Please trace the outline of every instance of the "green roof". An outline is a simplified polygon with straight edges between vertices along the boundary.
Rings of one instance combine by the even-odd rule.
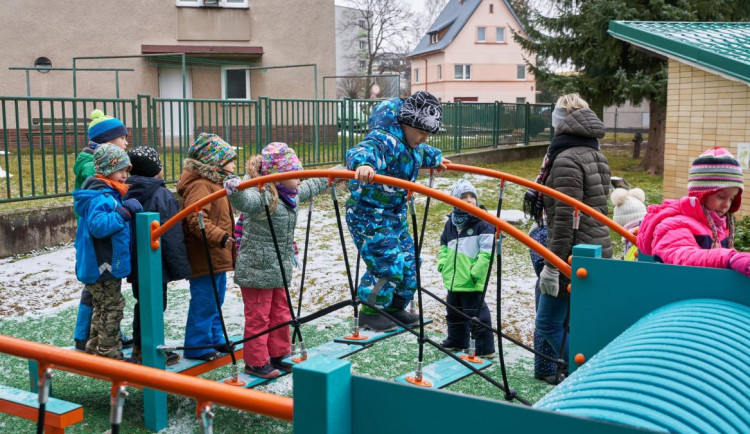
[[[750,23],[744,22],[656,22],[634,21],[610,21],[608,33],[617,38],[648,50],[730,79],[737,80],[750,84]]]

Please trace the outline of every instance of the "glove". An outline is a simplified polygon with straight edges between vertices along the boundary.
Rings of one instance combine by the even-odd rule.
[[[556,297],[559,291],[559,272],[560,271],[549,265],[545,265],[539,277],[540,281],[540,292],[547,295],[551,296]]]
[[[143,208],[141,204],[138,200],[134,198],[131,198],[124,201],[122,207],[124,208],[132,215],[139,213],[143,211]]]
[[[232,175],[233,176],[228,176],[225,180],[223,185],[226,192],[228,196],[238,192],[238,187],[241,181],[239,177]]]
[[[127,222],[131,220],[132,216],[130,212],[125,208],[121,206],[116,206],[115,210],[122,218],[125,222]]]
[[[750,253],[746,253],[738,252],[731,257],[729,261],[729,268],[730,268],[750,278]]]

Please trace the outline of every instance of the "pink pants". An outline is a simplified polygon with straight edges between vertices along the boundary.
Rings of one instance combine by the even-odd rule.
[[[244,337],[246,338],[261,332],[276,325],[291,320],[286,294],[284,288],[251,288],[241,287],[244,306],[245,322]],[[280,357],[290,353],[291,347],[289,326],[288,325],[244,343],[243,359],[247,365],[258,367],[269,363],[269,357]]]

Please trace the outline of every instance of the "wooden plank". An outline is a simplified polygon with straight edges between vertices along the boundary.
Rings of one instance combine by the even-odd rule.
[[[423,367],[423,377],[432,383],[431,388],[438,389],[446,387],[472,374],[471,370],[449,356]],[[490,360],[482,359],[482,363],[474,363],[468,362],[474,367],[479,370],[485,369],[493,364]],[[415,376],[415,370],[395,379],[396,382],[407,384],[412,384],[405,380],[407,376]],[[465,353],[459,352],[457,356],[465,355]]]

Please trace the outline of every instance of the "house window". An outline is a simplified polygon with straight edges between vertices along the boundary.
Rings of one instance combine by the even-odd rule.
[[[362,70],[366,69],[366,64],[365,60],[360,60],[359,63],[359,68]]]
[[[250,87],[250,71],[246,69],[242,69],[224,68],[222,76],[222,99],[238,99],[247,100],[251,98]]]
[[[438,80],[441,80],[442,78],[442,70],[441,65],[437,65],[437,72]]]
[[[440,37],[438,33],[432,33],[434,34],[430,34],[430,44],[434,44],[440,41]]]
[[[526,78],[526,66],[522,64],[518,65],[517,66],[517,79],[521,80],[525,80]]]
[[[455,64],[454,67],[454,78],[457,80],[471,80],[471,65],[467,64]]]
[[[505,42],[505,28],[501,27],[497,27],[496,30],[496,42]]]
[[[416,68],[414,70],[414,79],[415,83],[418,83],[419,81],[419,70],[420,69]]]
[[[486,42],[486,27],[478,27],[477,30],[477,42]]]
[[[365,29],[366,27],[366,25],[365,20],[361,20],[363,19],[359,20],[358,24],[361,29]]]
[[[176,0],[176,7],[210,7],[233,8],[249,8],[249,0]]]
[[[360,40],[359,43],[359,48],[362,50],[366,49],[366,41],[362,40]]]
[[[524,97],[517,97],[516,100],[516,104],[525,104],[526,102],[526,98]]]
[[[494,6],[495,5],[491,4],[489,6],[489,13],[492,14],[494,13]]]

